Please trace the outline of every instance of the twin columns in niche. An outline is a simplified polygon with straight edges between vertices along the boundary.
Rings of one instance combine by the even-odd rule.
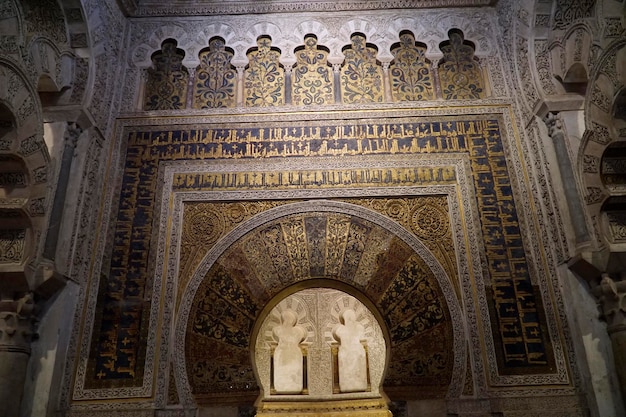
[[[355,311],[351,309],[347,309],[340,313],[341,324],[336,325],[332,333],[338,345],[332,347],[334,386],[338,385],[338,392],[344,393],[351,392],[368,392],[368,378],[367,343],[364,326],[358,322]],[[286,310],[281,313],[281,323],[275,326],[272,331],[277,343],[273,350],[272,371],[272,393],[281,394],[298,394],[305,393],[307,388],[306,374],[304,371],[306,367],[306,349],[302,344],[306,338],[306,332],[304,328],[297,324],[297,314],[291,310]]]
[[[344,292],[329,288],[311,288],[296,292],[279,302],[264,319],[257,334],[254,354],[258,377],[263,390],[262,400],[276,401],[301,399],[309,401],[348,399],[381,398],[380,387],[385,366],[387,349],[381,326],[370,310],[356,298]]]

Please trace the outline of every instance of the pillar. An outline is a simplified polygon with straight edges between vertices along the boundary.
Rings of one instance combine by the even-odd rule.
[[[599,286],[593,288],[593,293],[597,297],[604,317],[607,323],[607,330],[611,339],[616,371],[619,379],[622,398],[626,399],[626,280],[622,280],[614,281],[608,274],[604,274]]]
[[[61,165],[49,221],[49,227],[45,242],[43,254],[44,258],[48,260],[54,261],[56,257],[56,252],[59,234],[63,217],[63,212],[67,191],[69,181],[72,170],[72,165],[74,158],[75,149],[79,138],[83,131],[77,124],[68,122],[64,140],[64,149],[62,154]]]
[[[30,343],[33,335],[34,305],[31,293],[15,297],[12,295],[0,294],[0,417],[14,417],[19,415],[28,362],[30,355]]]
[[[577,186],[577,182],[567,148],[567,138],[562,121],[558,112],[548,112],[543,120],[548,128],[548,132],[553,142],[558,163],[558,167],[561,177],[576,241],[577,244],[588,242],[590,238],[587,228],[585,216]]]

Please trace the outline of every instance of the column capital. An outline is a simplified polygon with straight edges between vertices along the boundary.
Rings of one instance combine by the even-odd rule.
[[[78,139],[84,130],[75,122],[67,122],[67,128],[65,134],[66,145],[75,148],[77,144]]]
[[[21,296],[11,297],[3,296],[0,300],[0,351],[18,352],[30,354],[30,344],[34,335],[35,305],[32,293],[27,293]]]
[[[593,289],[593,293],[597,297],[603,316],[607,323],[607,329],[609,334],[619,332],[626,331],[626,281],[622,280],[614,281],[608,274],[604,273],[599,285]]]
[[[558,137],[562,137],[566,134],[563,129],[563,122],[558,112],[548,112],[542,119],[546,125],[548,129],[548,133],[551,138],[554,139]]]

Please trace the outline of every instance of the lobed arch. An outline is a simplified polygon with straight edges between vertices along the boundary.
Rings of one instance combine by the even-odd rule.
[[[357,32],[365,35],[367,42],[378,48],[378,58],[384,63],[392,60],[390,49],[393,44],[399,42],[401,32],[408,30],[413,33],[417,41],[427,44],[427,56],[434,61],[443,56],[438,45],[447,39],[447,34],[450,28],[456,28],[462,31],[467,39],[471,39],[474,44],[476,57],[493,55],[493,47],[482,33],[476,33],[470,22],[462,22],[452,16],[450,24],[438,20],[438,25],[443,29],[434,31],[420,31],[419,21],[414,18],[401,18],[394,20],[385,33],[379,34],[372,23],[364,20],[355,19],[344,23],[338,30],[340,36],[333,36],[328,27],[319,21],[309,20],[300,23],[289,36],[283,34],[277,26],[269,22],[260,22],[250,28],[242,39],[232,26],[221,23],[212,23],[193,40],[183,27],[175,25],[164,25],[154,32],[147,41],[136,46],[129,55],[129,64],[135,67],[146,69],[152,66],[151,55],[161,48],[162,43],[168,39],[176,39],[179,48],[185,51],[184,66],[192,68],[198,65],[198,53],[207,46],[210,39],[216,36],[223,37],[226,45],[234,50],[233,65],[247,65],[246,53],[256,46],[257,39],[261,36],[269,36],[272,40],[272,46],[281,50],[281,63],[288,65],[295,63],[294,55],[295,49],[301,46],[305,36],[311,34],[316,36],[319,44],[327,47],[330,51],[329,57],[334,63],[340,56],[343,60],[342,48],[350,44],[351,37]]]
[[[200,54],[208,49],[204,45],[193,59],[189,58],[187,49],[174,37],[168,37],[161,43],[160,48],[149,55],[148,43],[141,45],[133,52],[134,62],[145,66],[143,70],[143,83],[138,71],[132,71],[129,78],[134,77],[136,86],[134,102],[137,110],[180,110],[184,108],[259,106],[269,106],[300,105],[285,90],[293,80],[292,68],[297,64],[296,52],[302,48],[305,38],[294,43],[294,35],[277,46],[271,34],[273,26],[265,22],[261,22],[249,30],[248,38],[254,33],[263,33],[256,38],[256,45],[244,50],[244,45],[236,40],[234,46],[224,40],[224,47],[233,54],[230,58],[231,72],[237,69],[236,77],[229,73],[227,82],[217,81],[218,91],[209,85],[202,87],[209,96],[221,97],[226,90],[234,92],[234,97],[228,98],[228,103],[220,101],[210,104],[189,103],[189,87],[184,80],[173,79],[171,72],[180,73],[183,78],[194,77],[195,69],[199,68]],[[357,31],[350,33],[350,41],[338,46],[338,38],[331,39],[330,45],[320,41],[315,33],[308,32],[303,36],[314,35],[320,48],[325,51],[328,67],[336,66],[341,73],[337,79],[331,78],[335,91],[321,101],[325,104],[332,103],[353,104],[357,102],[411,101],[433,99],[476,99],[491,96],[488,67],[476,55],[476,43],[465,39],[462,29],[454,28],[448,31],[449,39],[439,43],[438,50],[443,51],[442,46],[460,42],[463,52],[445,47],[447,52],[437,61],[429,58],[425,51],[419,53],[427,57],[425,70],[439,66],[439,80],[446,82],[446,94],[430,94],[416,98],[411,95],[393,95],[386,80],[384,72],[394,59],[392,49],[398,42],[388,44],[389,37],[377,34],[378,44],[370,41],[367,33]],[[156,69],[154,58],[159,55],[167,54],[163,48],[167,44],[176,43],[177,58],[172,57],[182,68],[168,70],[160,67]],[[259,71],[249,71],[250,65],[258,59],[269,59],[276,69]],[[367,22],[354,20],[343,26],[371,28]],[[409,85],[418,81],[411,76],[400,82],[409,89],[420,88]],[[311,103],[321,103],[317,91],[306,92],[312,96]],[[451,79],[452,73],[460,72],[456,81]],[[457,70],[461,57],[470,67],[462,64]],[[172,31],[161,30],[159,38]],[[366,54],[368,59],[363,60],[355,55]],[[401,30],[396,36],[398,40],[406,30]],[[217,78],[222,76],[220,68],[215,74]],[[169,91],[167,97],[161,97],[163,91]],[[253,75],[257,78],[254,82],[247,79]],[[187,65],[194,62],[199,64],[191,67]],[[426,45],[419,39],[415,40],[421,45]],[[305,24],[300,30],[311,27]],[[345,71],[352,72],[349,78]],[[447,78],[442,78],[442,74],[448,74]],[[245,53],[245,60],[239,57]],[[441,91],[434,87],[433,92]],[[165,71],[161,76],[155,74]]]
[[[293,50],[292,46],[285,38],[280,28],[276,25],[268,21],[261,21],[250,27],[246,33],[244,38],[250,43],[245,50],[239,49],[234,49],[238,52],[242,50],[244,60],[249,51],[257,46],[258,39],[264,37],[269,37],[271,40],[271,48],[274,50],[279,50],[281,54],[281,63],[285,60],[290,60],[293,58],[290,54],[290,50]],[[240,58],[237,54],[235,59]]]
[[[586,129],[578,152],[578,171],[585,188],[585,200],[587,212],[591,218],[596,220],[601,229],[599,238],[601,245],[611,244],[611,240],[605,219],[606,213],[604,209],[609,201],[622,194],[622,191],[617,190],[613,187],[607,187],[603,177],[603,168],[607,155],[611,155],[614,149],[626,140],[626,124],[616,112],[626,95],[626,66],[622,63],[626,57],[626,40],[621,39],[612,43],[601,56],[596,70],[588,86],[588,93],[584,105],[584,112]]]
[[[316,36],[319,44],[326,45],[330,50],[330,45],[335,43],[334,37],[330,33],[327,27],[321,22],[314,20],[307,20],[297,25],[293,32],[292,39],[297,43],[302,43],[302,41],[307,35],[312,34]],[[298,45],[294,45],[294,49],[298,47]]]
[[[34,261],[39,253],[40,237],[45,235],[46,218],[49,205],[47,201],[50,159],[47,146],[43,138],[43,119],[40,102],[35,88],[28,77],[18,64],[7,58],[0,58],[0,113],[5,114],[2,121],[3,128],[0,132],[0,174],[4,179],[0,187],[0,200],[3,206],[0,212],[0,229],[4,235],[10,235],[15,255],[0,264],[0,273],[15,274],[18,279],[13,283],[16,291],[28,291],[33,289],[34,285],[30,263]]]
[[[553,75],[567,92],[569,83],[582,83],[587,81],[591,75],[592,70],[591,66],[591,53],[593,41],[593,32],[587,23],[581,22],[571,26],[560,38],[549,45],[549,51]],[[585,80],[580,75],[581,69],[584,69]]]
[[[345,202],[336,202],[320,200],[291,203],[264,211],[240,225],[219,240],[207,253],[183,291],[176,320],[174,334],[175,345],[172,354],[177,389],[182,405],[186,407],[195,407],[198,403],[189,372],[190,363],[187,363],[189,325],[196,322],[190,318],[196,314],[198,294],[205,294],[206,286],[210,285],[207,277],[214,271],[220,270],[226,261],[224,256],[233,256],[231,252],[233,246],[240,244],[250,236],[254,238],[255,234],[264,227],[271,228],[278,222],[288,222],[295,216],[305,215],[320,216],[345,216],[367,224],[373,225],[409,247],[414,255],[423,261],[436,281],[447,307],[451,335],[450,356],[450,378],[446,386],[446,392],[438,395],[456,397],[460,394],[466,362],[466,348],[465,319],[450,278],[433,255],[417,237],[392,220],[371,210]],[[361,297],[368,306],[372,306],[375,302],[372,291],[381,291],[357,284],[333,277],[320,281],[313,280],[321,277],[305,276],[300,279],[281,283],[277,286],[266,287],[255,292],[257,298],[254,304],[260,307],[255,314],[254,322],[258,323],[263,320],[263,311],[269,311],[272,303],[299,286],[319,285],[320,282],[335,281],[337,286],[354,289],[348,292],[355,294],[365,294]],[[212,401],[225,401],[219,395],[210,397]],[[237,265],[246,270],[246,265],[237,260]],[[250,359],[250,354],[247,350],[242,357]],[[257,394],[253,392],[247,398],[255,399]],[[253,343],[251,328],[248,339]],[[380,316],[375,307],[375,315]],[[400,365],[396,362],[396,368]]]

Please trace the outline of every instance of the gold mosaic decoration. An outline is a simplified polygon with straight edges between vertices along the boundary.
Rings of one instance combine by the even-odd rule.
[[[171,38],[163,42],[161,51],[155,52],[152,56],[153,68],[148,68],[148,77],[146,85],[144,107],[145,110],[173,110],[185,108],[187,95],[187,86],[189,78],[187,69],[181,64],[185,54],[182,49],[177,48],[177,42]]]
[[[304,41],[304,46],[296,49],[296,53],[297,63],[293,71],[292,88],[292,103],[295,105],[309,105],[313,104],[317,105],[330,104],[334,103],[334,84],[332,68],[328,65],[327,58],[329,53],[328,49],[317,44],[317,38],[313,35],[308,35]]]
[[[206,254],[217,240],[231,231],[237,226],[257,214],[277,206],[286,204],[291,201],[268,201],[250,202],[246,201],[231,203],[220,203],[192,202],[184,204],[183,227],[181,242],[181,248],[179,282],[181,288],[186,287],[191,276]],[[182,291],[177,294],[177,305],[183,295]]]
[[[418,117],[371,120],[277,122],[272,126],[250,123],[184,129],[161,126],[151,130],[129,130],[116,222],[111,243],[110,262],[102,268],[103,284],[99,290],[85,388],[137,387],[143,382],[148,327],[141,325],[149,319],[151,286],[149,280],[153,249],[154,201],[161,192],[311,190],[446,185],[457,183],[454,167],[446,166],[255,170],[228,172],[181,172],[173,175],[171,189],[162,191],[163,182],[157,180],[160,163],[183,160],[304,156],[328,156],[412,154],[464,154],[469,158],[470,178],[482,233],[486,272],[491,280],[485,291],[493,329],[494,345],[499,375],[553,373],[555,356],[546,326],[540,290],[532,283],[501,134],[499,115],[471,115],[460,117],[440,116],[436,121]],[[277,291],[307,275],[344,280],[370,294],[372,300],[380,298],[401,270],[411,275],[420,268],[406,264],[413,253],[403,241],[365,219],[345,221],[345,217],[304,216],[285,223],[275,223],[245,236],[219,259],[210,275],[216,284],[228,279],[252,294],[259,305]],[[445,243],[451,229],[445,219],[446,207],[440,196],[431,201],[421,200],[417,206],[400,197],[376,203],[378,209],[421,238],[447,271],[453,271],[454,245]],[[229,210],[216,206],[187,213],[204,236],[190,234],[191,253],[182,247],[180,252],[191,260],[181,260],[181,276],[193,273],[201,256],[238,222],[250,217],[255,206],[250,201]],[[418,366],[437,364],[447,358],[423,356]],[[205,368],[201,373],[207,377],[223,368]],[[200,352],[214,351],[218,347],[206,345]],[[283,247],[303,249],[284,252]],[[254,257],[254,268],[249,264],[250,257]]]
[[[268,36],[262,36],[257,41],[258,46],[250,50],[247,54],[249,60],[249,64],[245,70],[245,88],[244,90],[246,106],[255,107],[263,107],[283,105],[285,100],[285,81],[284,70],[279,62],[280,54],[280,49],[271,47],[271,38]]]
[[[452,29],[449,33],[449,40],[441,43],[440,48],[444,55],[442,60],[439,65],[438,71],[443,97],[445,99],[477,99],[485,97],[485,88],[483,78],[480,67],[474,56],[475,49],[473,43],[464,40],[463,33],[459,30]]]
[[[425,56],[426,48],[425,44],[415,42],[414,35],[408,31],[400,33],[400,42],[392,46],[391,52],[394,57],[389,69],[391,84],[392,96],[394,101],[408,101],[431,100],[435,98],[434,93],[433,82],[430,70],[431,63]]]
[[[227,107],[235,107],[236,103],[236,86],[237,72],[230,62],[233,56],[233,52],[230,48],[226,48],[223,38],[216,37],[210,40],[208,49],[202,50],[199,55],[200,63],[196,70],[194,81],[194,96],[193,107],[199,109]]]
[[[450,225],[447,196],[428,196],[417,198],[357,199],[346,199],[345,201],[365,207],[378,212],[390,218],[408,230],[412,231],[429,249],[445,269],[448,275],[452,277],[458,276],[458,269],[454,253],[449,249],[454,247],[454,242]],[[459,300],[461,299],[458,280],[451,280]]]
[[[185,346],[189,379],[196,398],[221,398],[232,393],[257,392],[258,388],[252,370],[251,358],[248,352],[252,328],[263,306],[280,291],[294,283],[315,278],[341,281],[359,289],[375,303],[384,317],[391,336],[391,364],[385,380],[385,390],[411,387],[412,391],[442,397],[448,388],[453,369],[452,326],[447,305],[437,280],[429,267],[403,240],[369,220],[341,213],[308,212],[287,215],[260,225],[235,242],[219,257],[205,276],[193,300],[188,323]],[[237,221],[246,217],[247,207],[237,203],[192,203],[184,213],[197,221],[204,219],[215,222],[218,229],[223,230],[231,211],[237,214]],[[416,197],[408,199],[345,199],[345,201],[366,206],[379,206],[384,212],[399,216],[398,207],[416,208],[434,205],[448,212],[429,197]],[[190,242],[199,236],[185,226],[183,242]],[[436,227],[431,236],[442,237],[440,232],[448,233],[449,228]],[[265,209],[277,204],[270,201]],[[410,223],[412,217],[407,216],[405,221]]]
[[[351,45],[344,48],[343,52],[345,56],[344,64],[341,69],[341,91],[343,103],[349,104],[354,103],[383,102],[383,74],[382,69],[376,58],[377,54],[376,48],[372,45],[366,43],[366,37],[362,34],[357,33],[352,35],[351,40]]]

